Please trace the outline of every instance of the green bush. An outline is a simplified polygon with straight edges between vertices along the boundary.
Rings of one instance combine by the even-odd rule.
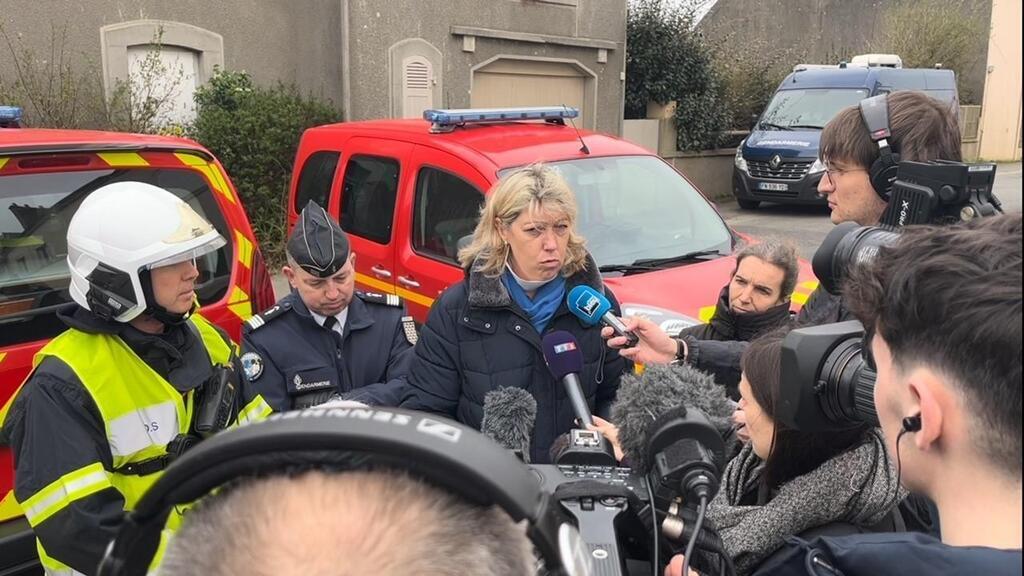
[[[734,34],[727,34],[720,37],[719,46],[715,51],[714,62],[723,86],[725,103],[730,115],[729,127],[733,130],[751,130],[754,120],[766,107],[778,85],[792,69],[793,65],[801,61],[805,57],[798,48],[780,47],[766,41],[754,38],[745,40]]]
[[[724,102],[723,88],[712,64],[712,51],[702,35],[694,26],[694,12],[688,5],[677,3],[664,4],[662,0],[638,0],[629,3],[627,19],[627,38],[625,104],[626,119],[645,118],[647,104],[652,101],[663,105],[676,100],[675,122],[678,134],[677,147],[682,150],[700,150],[718,147],[730,116]]]
[[[331,102],[301,95],[294,85],[277,84],[273,89],[256,86],[246,72],[218,71],[207,84],[197,89],[195,94],[196,118],[188,130],[189,136],[210,149],[223,164],[238,191],[254,229],[262,251],[271,266],[275,267],[283,262],[286,221],[286,206],[291,169],[301,134],[309,127],[340,121],[340,114]]]

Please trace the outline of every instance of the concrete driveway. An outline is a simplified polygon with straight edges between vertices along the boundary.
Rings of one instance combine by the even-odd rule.
[[[820,243],[833,226],[829,218],[829,210],[825,207],[792,206],[764,203],[758,209],[750,211],[740,209],[734,201],[717,203],[718,208],[729,224],[737,231],[761,238],[771,237],[788,238],[793,240],[797,243],[801,256],[810,260]],[[994,188],[995,195],[1002,203],[1005,212],[1022,211],[1022,171],[1021,162],[998,164]]]

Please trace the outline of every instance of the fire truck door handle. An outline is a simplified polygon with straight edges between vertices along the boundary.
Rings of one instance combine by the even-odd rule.
[[[378,265],[374,265],[371,270],[375,275],[381,278],[391,278],[392,274],[393,273],[383,268]]]
[[[398,283],[409,288],[416,288],[420,287],[420,283],[410,278],[403,276],[399,276],[397,279]]]

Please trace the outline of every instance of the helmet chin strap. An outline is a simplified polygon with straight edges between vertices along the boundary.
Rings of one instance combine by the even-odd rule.
[[[164,307],[156,303],[156,299],[152,288],[151,271],[145,270],[140,273],[140,282],[145,300],[147,306],[143,312],[145,314],[168,326],[174,326],[182,324],[196,311],[196,303],[194,302],[188,311],[184,313],[174,313],[169,311]]]

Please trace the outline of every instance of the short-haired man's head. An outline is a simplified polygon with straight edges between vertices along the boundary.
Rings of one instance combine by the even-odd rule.
[[[844,287],[844,299],[849,309],[889,347],[895,372],[905,374],[918,367],[926,367],[939,374],[962,394],[972,444],[992,465],[1019,479],[1022,465],[1022,392],[1022,219],[1019,213],[976,220],[967,224],[944,227],[907,228],[894,246],[882,248],[872,263],[853,268]]]
[[[888,140],[890,148],[900,155],[901,160],[925,161],[938,159],[961,161],[961,138],[957,116],[950,104],[934,99],[922,92],[914,91],[896,91],[887,96],[891,136]],[[842,163],[867,170],[879,156],[879,146],[872,140],[862,118],[859,104],[842,109],[823,129],[820,140],[820,158],[827,165]]]
[[[799,262],[795,245],[790,242],[777,240],[766,240],[759,243],[746,246],[736,254],[736,266],[730,281],[730,302],[738,290],[750,290],[771,289],[770,299],[773,305],[789,301],[798,279],[799,271]],[[737,281],[741,281],[745,286],[736,286]],[[759,266],[751,267],[752,261]],[[766,276],[756,278],[752,276]],[[771,276],[771,282],[767,276]],[[744,266],[745,260],[748,265]]]
[[[473,506],[458,497],[397,472],[356,472],[334,473],[311,471],[295,476],[276,476],[247,481],[209,497],[192,510],[170,543],[161,566],[161,576],[205,575],[332,576],[429,574],[447,576],[525,576],[533,573],[532,546],[523,529],[498,508]]]

